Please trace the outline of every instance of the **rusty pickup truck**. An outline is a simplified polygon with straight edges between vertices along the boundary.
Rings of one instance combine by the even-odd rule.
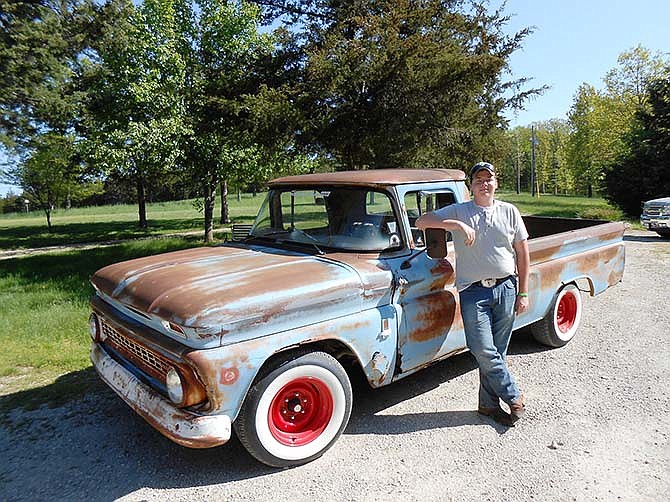
[[[428,365],[467,350],[459,310],[459,296],[454,283],[454,249],[449,237],[417,229],[414,222],[422,213],[470,198],[464,172],[453,169],[398,169],[302,175],[274,179],[249,234],[240,241],[147,257],[110,265],[94,273],[90,334],[92,338],[91,360],[100,377],[146,421],[171,440],[188,447],[205,448],[227,443],[233,430],[252,456],[270,466],[285,467],[312,461],[330,448],[346,428],[352,408],[351,377],[362,377],[375,389],[415,373]],[[530,236],[530,310],[516,319],[515,329],[528,325],[539,342],[558,348],[574,338],[582,315],[582,290],[595,296],[621,281],[624,269],[623,223],[589,220],[524,217]],[[443,248],[442,257],[430,250]]]

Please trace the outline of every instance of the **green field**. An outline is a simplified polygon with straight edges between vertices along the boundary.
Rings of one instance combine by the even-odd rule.
[[[586,218],[615,221],[624,220],[623,212],[611,206],[603,198],[592,198],[573,196],[564,196],[542,195],[538,197],[532,197],[526,193],[503,192],[498,192],[498,198],[514,204],[518,207],[522,214],[555,217]]]
[[[133,205],[111,206],[60,211],[54,215],[54,233],[48,234],[43,214],[35,213],[0,217],[0,250],[146,237],[112,246],[81,250],[56,251],[43,254],[0,260],[0,343],[3,349],[0,353],[0,412],[18,405],[30,407],[46,403],[54,405],[87,392],[100,384],[90,368],[88,357],[89,340],[87,332],[88,303],[92,290],[88,282],[92,273],[102,266],[122,260],[194,246],[202,245],[202,233],[180,238],[147,238],[166,234],[202,230],[202,216],[193,206],[191,200],[148,205],[149,232],[136,231],[137,211]],[[523,213],[553,216],[619,219],[619,214],[600,199],[545,196],[533,199],[527,194],[500,193],[501,199],[516,203]],[[230,201],[231,217],[238,222],[251,222],[265,194],[254,197],[245,194],[240,203],[234,196]]]
[[[45,215],[38,211],[0,215],[0,250],[29,248],[87,242],[104,242],[203,230],[205,217],[194,206],[194,200],[185,200],[147,204],[148,230],[138,229],[138,210],[136,205],[119,205],[56,210],[52,215],[52,231],[48,232]],[[235,195],[229,198],[230,217],[235,222],[251,223],[264,196],[261,192],[255,197],[250,194],[243,194],[240,202]],[[215,228],[228,227],[218,224],[219,215],[215,213]]]
[[[204,220],[202,213],[195,208],[192,200],[147,204],[148,230],[140,230],[137,225],[138,217],[137,207],[133,205],[120,205],[56,210],[52,216],[52,231],[48,232],[44,213],[36,212],[0,215],[0,250],[19,249],[89,242],[103,242],[198,231],[203,230]],[[567,196],[544,196],[532,198],[527,194],[518,194],[502,191],[499,198],[516,204],[522,213],[546,216],[578,217],[617,220],[622,219],[621,213],[607,204],[604,199]],[[230,216],[233,222],[246,223],[252,222],[265,194],[260,192],[255,198],[250,194],[243,194],[239,202],[235,196],[229,198]],[[215,215],[215,229],[229,227],[218,223],[218,215]]]

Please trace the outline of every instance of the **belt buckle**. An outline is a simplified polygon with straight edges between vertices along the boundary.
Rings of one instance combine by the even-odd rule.
[[[490,278],[488,279],[484,279],[480,281],[481,285],[487,288],[491,288],[495,286],[497,281],[498,280],[494,278]]]

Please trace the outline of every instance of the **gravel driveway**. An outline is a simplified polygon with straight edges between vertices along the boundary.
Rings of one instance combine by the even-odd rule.
[[[357,388],[351,421],[342,438],[320,460],[289,470],[272,470],[250,459],[237,440],[211,450],[190,450],[178,446],[159,435],[105,387],[86,398],[56,409],[11,412],[0,428],[0,500],[200,500],[381,501],[390,500],[519,501],[668,500],[670,492],[670,343],[670,281],[668,277],[670,243],[645,232],[627,234],[627,265],[623,283],[595,298],[585,298],[585,313],[578,337],[564,348],[549,350],[536,344],[526,332],[516,333],[510,348],[510,365],[528,401],[527,418],[509,430],[476,415],[477,373],[469,353],[448,360],[393,385],[377,391]]]

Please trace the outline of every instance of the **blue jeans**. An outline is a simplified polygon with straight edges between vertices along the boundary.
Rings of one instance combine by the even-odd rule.
[[[516,278],[511,276],[493,288],[487,288],[478,283],[472,285],[460,292],[460,305],[467,345],[477,361],[479,368],[480,383],[479,394],[479,407],[494,408],[499,407],[499,399],[509,404],[518,400],[520,393],[515,381],[507,367],[505,359],[515,317],[514,310],[516,298]]]

